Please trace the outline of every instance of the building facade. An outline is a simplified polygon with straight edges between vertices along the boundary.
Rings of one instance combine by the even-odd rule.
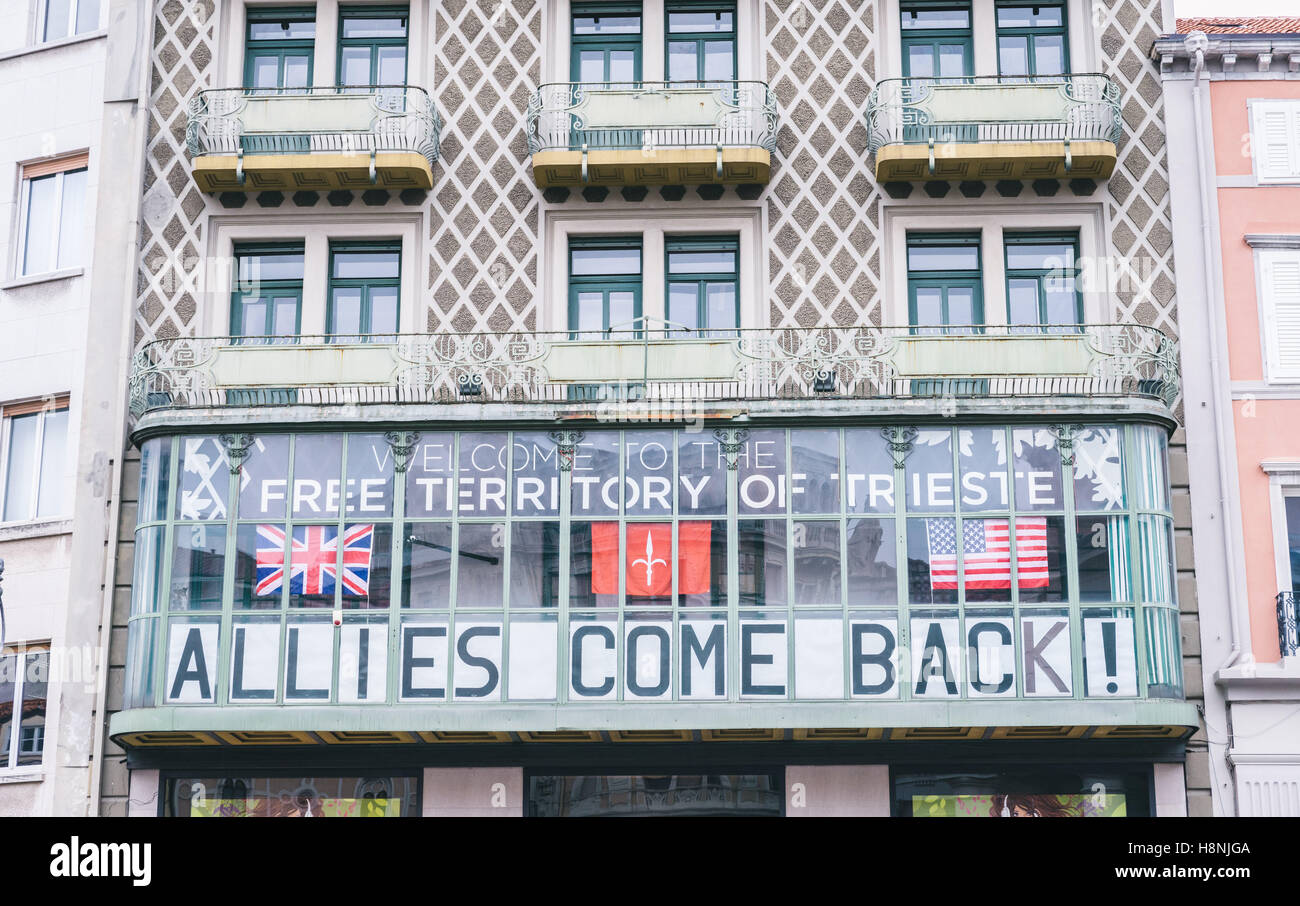
[[[118,231],[105,231],[102,223],[129,223],[139,206],[138,192],[101,192],[110,174],[121,172],[123,148],[133,142],[128,121],[114,116],[114,102],[125,92],[134,103],[142,87],[129,81],[131,59],[142,41],[133,5],[87,0],[47,0],[0,5],[9,27],[0,41],[0,86],[8,126],[0,143],[0,166],[6,174],[0,192],[0,244],[5,252],[0,280],[0,559],[3,563],[0,656],[0,815],[85,815],[97,802],[109,626],[108,587],[120,476],[128,351],[123,316],[133,307],[126,288],[133,278],[123,264],[130,250]]]
[[[1293,209],[1300,196],[1300,18],[1179,20],[1177,34],[1159,41],[1152,56],[1160,61],[1169,110],[1171,161],[1176,250],[1180,260],[1201,260],[1204,273],[1194,280],[1185,272],[1178,303],[1185,361],[1207,362],[1211,367],[1186,371],[1185,402],[1204,655],[1205,709],[1216,815],[1300,815],[1300,759],[1295,712],[1300,689],[1295,632],[1300,499],[1296,497],[1300,437],[1293,425],[1300,408],[1295,333],[1300,251],[1300,222]]]
[[[744,814],[1169,815],[1208,811],[1199,720],[1200,668],[1183,442],[1173,241],[1161,84],[1148,50],[1172,22],[1156,0],[1107,2],[586,2],[296,4],[166,0],[153,7],[126,468],[110,660],[106,776],[128,774],[126,793],[103,791],[108,814]]]

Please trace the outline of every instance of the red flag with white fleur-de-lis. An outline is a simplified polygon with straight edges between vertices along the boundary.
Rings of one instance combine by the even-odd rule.
[[[626,561],[626,596],[669,596],[672,592],[673,562],[672,523],[630,523],[626,525],[627,536]],[[685,521],[678,523],[677,594],[704,594],[710,590],[710,557],[711,521]],[[592,540],[592,594],[602,595],[618,593],[619,565],[619,524],[611,522],[596,522],[591,524]]]

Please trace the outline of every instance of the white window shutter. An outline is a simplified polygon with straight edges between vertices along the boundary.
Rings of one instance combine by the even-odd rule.
[[[1300,249],[1263,251],[1261,265],[1263,288],[1263,325],[1268,353],[1267,378],[1273,380],[1300,380]]]
[[[1291,101],[1271,101],[1257,100],[1253,102],[1254,122],[1253,144],[1258,178],[1261,182],[1292,181],[1300,179],[1300,105]]]

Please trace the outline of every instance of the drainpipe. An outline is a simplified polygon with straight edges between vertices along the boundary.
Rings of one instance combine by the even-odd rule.
[[[1219,397],[1221,388],[1226,386],[1223,370],[1223,359],[1214,301],[1216,281],[1214,271],[1215,249],[1210,208],[1207,156],[1207,137],[1202,109],[1201,83],[1209,41],[1205,33],[1199,31],[1189,34],[1184,43],[1185,50],[1194,57],[1192,95],[1201,217],[1203,277],[1207,295],[1207,320],[1209,325],[1210,368],[1214,395]],[[1229,519],[1231,482],[1227,463],[1229,450],[1221,450],[1217,457],[1220,511],[1223,515],[1221,528],[1223,532],[1231,649],[1218,671],[1237,665],[1242,660],[1244,640],[1249,639],[1249,631],[1240,632],[1240,624],[1244,613],[1238,591],[1237,563],[1233,533],[1233,520]],[[1225,415],[1219,399],[1212,408],[1217,444],[1225,438]]]

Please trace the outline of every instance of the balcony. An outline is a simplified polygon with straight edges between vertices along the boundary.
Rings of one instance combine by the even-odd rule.
[[[764,82],[736,82],[608,83],[552,83],[543,85],[531,97],[527,117],[527,132],[534,177],[539,187],[694,185],[710,183],[767,183],[779,124],[775,97]]]
[[[205,192],[299,191],[380,188],[394,190],[432,188],[432,167],[438,156],[441,121],[425,90],[410,86],[366,86],[272,91],[235,88],[201,91],[188,102],[187,140],[196,184]]]
[[[1107,179],[1114,169],[1122,127],[1118,86],[1104,75],[1092,74],[1030,78],[979,77],[949,80],[895,79],[881,81],[871,93],[867,113],[870,151],[874,154],[877,181],[976,180],[1079,178]]]
[[[913,327],[749,328],[704,338],[648,329],[582,338],[567,332],[270,338],[173,338],[150,341],[135,356],[130,380],[131,410],[138,417],[153,412],[295,406],[344,406],[418,403],[463,407],[468,404],[545,405],[550,419],[561,409],[598,415],[600,405],[612,400],[760,408],[789,409],[788,401],[884,402],[894,410],[899,400],[979,400],[1004,415],[1017,405],[1042,407],[1043,399],[1067,397],[1084,404],[1112,405],[1116,399],[1137,398],[1171,409],[1179,391],[1177,343],[1155,328],[1129,324],[1055,327],[1061,333],[1039,333],[1035,327],[986,326],[971,334],[946,334]]]

